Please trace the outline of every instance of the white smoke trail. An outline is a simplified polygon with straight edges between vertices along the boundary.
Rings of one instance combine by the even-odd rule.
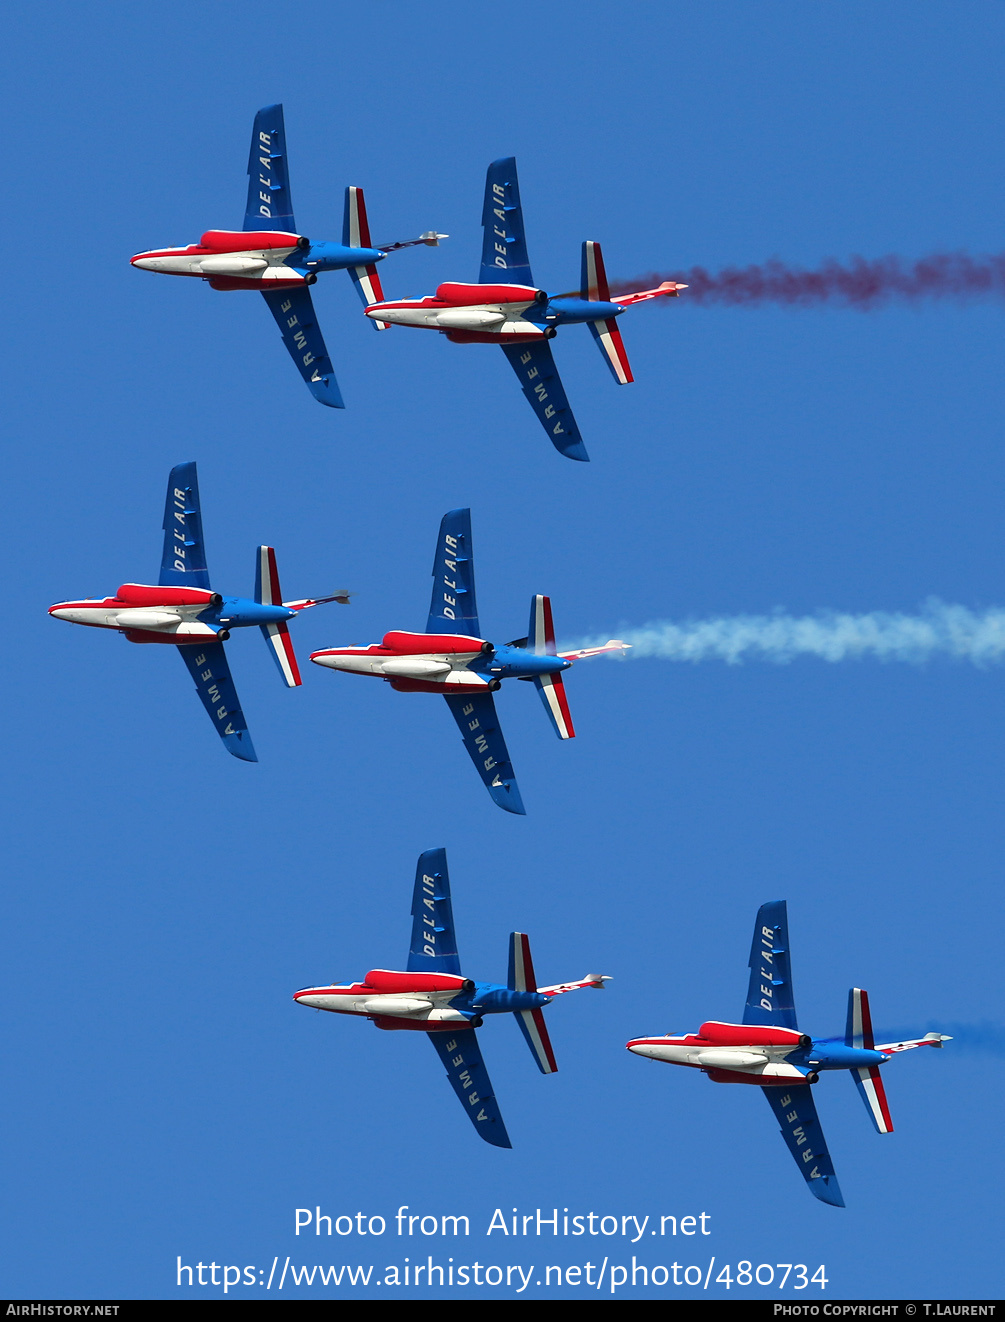
[[[932,598],[915,614],[876,611],[861,615],[822,610],[811,616],[793,616],[780,611],[767,615],[741,615],[670,621],[656,621],[621,632],[622,641],[632,644],[627,659],[655,658],[684,662],[720,660],[732,665],[758,660],[786,665],[799,656],[812,656],[830,662],[864,658],[920,664],[934,657],[947,657],[983,667],[1005,662],[1005,608],[993,607],[978,611]],[[607,638],[599,636],[576,643],[577,647],[600,646]]]

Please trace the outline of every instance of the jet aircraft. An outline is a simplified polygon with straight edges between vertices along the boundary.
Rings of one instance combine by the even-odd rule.
[[[466,748],[493,800],[507,812],[526,814],[491,696],[507,677],[533,681],[559,739],[575,737],[561,673],[578,659],[627,648],[624,643],[612,639],[604,646],[557,653],[550,601],[546,596],[532,596],[528,636],[497,647],[482,638],[476,605],[469,508],[449,511],[441,521],[433,568],[434,586],[425,634],[389,631],[379,644],[324,649],[310,654],[313,663],[337,670],[382,678],[398,691],[442,693],[457,723]]]
[[[586,241],[582,246],[580,289],[571,292],[550,294],[535,285],[529,265],[515,159],[511,157],[492,162],[487,171],[482,220],[484,229],[481,265],[477,283],[441,283],[433,296],[394,301],[373,301],[365,315],[381,324],[399,324],[437,330],[455,343],[499,344],[517,375],[523,391],[557,450],[572,460],[587,461],[589,457],[558,374],[549,343],[563,325],[587,323],[616,381],[626,385],[634,380],[616,320],[629,305],[665,296],[676,296],[687,286],[669,281],[655,288],[611,297],[599,242]]]
[[[383,297],[376,266],[391,251],[422,244],[435,247],[447,235],[429,231],[417,239],[374,247],[371,242],[362,189],[346,188],[342,242],[312,242],[297,231],[290,192],[283,109],[281,103],[261,109],[255,117],[248,165],[249,185],[242,231],[208,230],[195,245],[150,250],[132,257],[131,265],[151,271],[205,279],[215,290],[260,290],[277,323],[287,348],[315,400],[333,408],[344,408],[330,358],[317,322],[309,289],[321,271],[348,270],[365,307]]]
[[[475,1036],[486,1014],[513,1013],[542,1074],[558,1070],[542,1011],[560,994],[588,986],[602,990],[608,976],[589,974],[581,980],[538,988],[526,934],[511,933],[507,986],[475,981],[462,976],[455,937],[445,849],[440,848],[419,855],[412,898],[413,925],[406,971],[370,970],[359,983],[309,987],[295,993],[294,1001],[317,1009],[369,1018],[379,1029],[425,1031],[447,1072],[448,1080],[480,1137],[496,1147],[512,1147]]]
[[[239,759],[252,762],[257,760],[226,660],[224,646],[233,628],[259,625],[287,685],[294,688],[302,682],[286,623],[311,606],[333,601],[349,604],[346,591],[328,597],[283,602],[273,547],[261,546],[256,553],[255,600],[224,596],[211,590],[205,556],[196,463],[185,463],[170,470],[163,523],[164,539],[158,586],[127,583],[120,586],[113,597],[61,602],[49,608],[50,616],[93,627],[117,630],[133,643],[163,643],[176,645],[196,685],[198,695],[229,752]]]
[[[844,1038],[812,1038],[798,1030],[792,988],[786,901],[774,901],[761,906],[756,917],[749,961],[750,977],[742,1025],[709,1020],[692,1035],[636,1038],[626,1044],[629,1051],[644,1057],[701,1070],[714,1082],[760,1085],[780,1127],[781,1134],[813,1196],[830,1205],[845,1207],[817,1114],[810,1087],[825,1070],[849,1070],[877,1132],[892,1133],[893,1126],[879,1068],[895,1054],[922,1046],[941,1047],[950,1037],[933,1032],[919,1038],[875,1046],[867,992],[857,988],[850,989]]]

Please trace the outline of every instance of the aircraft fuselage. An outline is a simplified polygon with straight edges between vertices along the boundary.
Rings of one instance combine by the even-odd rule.
[[[630,1041],[626,1048],[635,1054],[664,1062],[702,1070],[718,1082],[754,1083],[763,1086],[814,1083],[821,1070],[862,1069],[885,1063],[891,1056],[881,1051],[850,1047],[841,1042],[828,1039],[812,1039],[793,1030],[751,1025],[732,1025],[709,1021],[695,1034],[641,1038]]]
[[[537,1009],[549,1003],[550,997],[538,992],[515,991],[501,985],[476,982],[453,975],[403,973],[385,970],[371,970],[362,982],[306,988],[293,995],[297,1003],[321,1010],[369,1018],[384,1028],[386,1020],[398,1021],[392,1026],[428,1032],[440,1030],[456,1031],[458,1027],[477,1027],[484,1015]]]
[[[568,668],[573,662],[562,657],[534,653],[525,648],[507,645],[496,647],[481,639],[459,635],[414,634],[393,630],[385,635],[381,644],[328,649],[313,653],[310,660],[322,666],[351,673],[374,676],[390,681],[394,687],[405,690],[457,692],[495,690],[505,678],[533,678],[541,675],[556,674]]]
[[[211,639],[225,640],[230,629],[288,621],[297,614],[283,605],[266,605],[241,597],[225,597],[207,590],[124,584],[113,597],[62,602],[50,607],[49,614],[55,618],[92,627],[111,629],[125,633],[130,641],[197,645]]]
[[[456,342],[517,343],[521,340],[552,339],[560,325],[608,320],[621,314],[625,308],[619,303],[584,300],[578,297],[554,296],[530,286],[444,283],[437,288],[435,295],[417,299],[391,301],[367,306],[365,315],[378,321],[440,331]]]
[[[367,266],[382,260],[386,254],[379,249],[355,248],[325,241],[314,243],[300,235],[278,231],[206,231],[197,244],[145,252],[131,258],[131,265],[156,272],[207,279],[214,288],[225,290],[246,288],[264,290],[315,283],[318,272]]]

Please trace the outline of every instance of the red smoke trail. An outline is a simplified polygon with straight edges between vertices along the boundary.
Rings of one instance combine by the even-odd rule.
[[[830,302],[867,310],[892,302],[915,302],[925,299],[1005,298],[1005,253],[975,257],[962,253],[931,254],[910,264],[893,255],[870,261],[857,255],[844,264],[830,258],[813,271],[788,265],[779,260],[745,267],[725,267],[714,273],[699,265],[686,270],[646,274],[633,281],[620,281],[610,285],[613,294],[654,287],[667,279],[688,285],[680,300],[703,305],[751,306],[769,303],[793,307],[816,307]]]

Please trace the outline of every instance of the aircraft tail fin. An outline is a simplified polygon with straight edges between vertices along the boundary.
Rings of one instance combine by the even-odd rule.
[[[542,1073],[557,1073],[557,1064],[541,1008],[513,1012],[524,1038]],[[513,932],[510,938],[508,985],[512,991],[537,991],[528,938],[526,934]]]
[[[559,739],[568,739],[576,737],[563,680],[560,673],[534,676],[534,682],[545,709]],[[527,643],[528,650],[540,655],[557,656],[553,620],[550,600],[547,596],[537,595],[532,598]]]
[[[343,245],[347,247],[372,248],[363,192],[361,188],[350,186],[345,191],[343,234]],[[385,301],[376,265],[370,264],[349,268],[349,274],[365,307]],[[389,323],[371,320],[377,330],[387,329]]]
[[[632,383],[634,379],[620,332],[614,317],[587,323],[616,381],[622,384]],[[610,302],[609,287],[599,242],[584,241],[582,251],[581,274],[581,298],[593,302]]]
[[[259,626],[286,684],[290,687],[300,686],[302,682],[286,621],[269,623]],[[260,546],[256,556],[255,602],[266,605],[283,605],[274,549],[266,546]]]

